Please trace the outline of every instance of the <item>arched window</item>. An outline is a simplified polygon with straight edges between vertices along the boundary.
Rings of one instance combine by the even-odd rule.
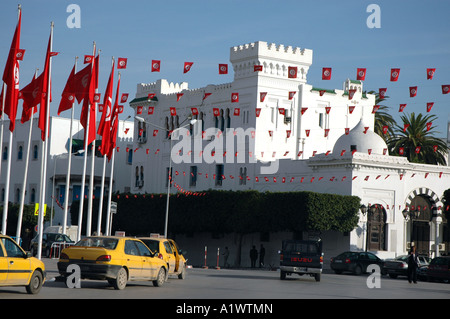
[[[20,202],[20,194],[21,196],[20,192],[20,188],[17,188],[15,192],[15,202],[18,203]]]
[[[20,145],[18,148],[17,160],[22,160],[23,158],[23,146]]]
[[[35,188],[32,188],[31,190],[30,199],[30,203],[35,203],[36,199],[36,192]]]
[[[139,168],[140,167],[136,166],[135,171],[135,187],[138,187],[139,185]]]
[[[36,145],[34,145],[33,150],[33,160],[37,160],[38,158],[38,146]]]
[[[3,160],[7,160],[8,154],[8,147],[6,146],[4,146],[2,158]]]
[[[385,232],[386,224],[386,212],[382,205],[378,204],[374,204],[369,207],[367,214],[368,214],[367,221],[367,250],[377,250],[375,251],[383,250],[387,250],[385,245],[386,231]]]

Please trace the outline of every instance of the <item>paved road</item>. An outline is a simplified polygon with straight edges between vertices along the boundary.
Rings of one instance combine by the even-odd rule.
[[[116,291],[104,281],[81,280],[81,289],[72,289],[66,288],[65,283],[53,280],[58,275],[56,265],[57,260],[43,258],[47,268],[47,281],[39,294],[35,296],[28,295],[23,287],[6,287],[0,288],[0,299],[99,299],[138,299],[142,298],[153,299],[177,299],[182,305],[182,300],[189,299],[240,299],[244,300],[259,299],[330,299],[340,298],[349,299],[359,298],[376,299],[380,298],[387,299],[411,298],[415,299],[450,299],[450,283],[421,282],[414,284],[409,284],[405,278],[393,279],[383,276],[380,280],[380,288],[367,288],[368,275],[357,276],[344,274],[340,275],[329,273],[322,274],[321,282],[317,282],[311,277],[293,275],[282,281],[279,277],[279,272],[275,271],[261,270],[206,269],[196,268],[188,269],[186,280],[170,278],[163,287],[154,287],[151,282],[130,282],[124,290]]]

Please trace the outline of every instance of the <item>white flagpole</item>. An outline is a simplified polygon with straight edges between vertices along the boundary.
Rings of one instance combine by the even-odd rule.
[[[98,213],[97,234],[100,235],[101,233],[101,225],[102,215],[103,203],[104,193],[105,175],[107,160],[107,156],[103,154],[103,167],[101,185],[100,196]],[[112,102],[111,100],[110,115],[112,114]],[[114,66],[114,57],[112,57],[112,66]],[[110,124],[111,122],[111,115],[110,117]],[[104,142],[102,138],[102,145],[103,143]],[[106,225],[107,229],[108,225]],[[105,104],[104,107],[106,107]],[[105,93],[106,95],[106,90]]]
[[[13,136],[13,132],[10,131],[8,150],[7,174],[6,179],[5,194],[3,210],[2,225],[2,233],[6,235],[7,223],[8,206],[9,198],[10,176],[11,160],[12,150]],[[5,82],[3,88],[4,88],[3,101],[3,110],[5,107],[6,87]],[[21,6],[19,3],[18,10],[18,18],[19,20],[21,10]]]
[[[110,217],[111,211],[112,192],[113,184],[114,162],[115,160],[115,147],[112,153],[111,164],[111,168],[109,185],[108,198],[107,210],[106,219],[106,231],[105,229],[106,234],[104,235],[110,236],[111,234],[110,224],[111,216]]]
[[[30,147],[31,145],[32,129],[34,117],[34,107],[33,107],[31,112],[29,132],[28,138],[27,151],[26,155],[24,173],[22,191],[21,193],[19,213],[17,224],[16,235],[16,241],[20,246],[21,227],[22,225],[23,213],[25,198],[26,190],[27,176],[29,161]],[[35,79],[37,77],[38,69],[36,69],[35,75]]]
[[[99,204],[98,214],[97,231],[97,235],[100,235],[101,233],[101,221],[102,217],[103,201],[104,193],[105,175],[107,159],[106,155],[103,155],[103,167],[101,185],[100,195]]]
[[[85,179],[87,162],[88,148],[89,127],[90,117],[90,104],[88,103],[87,117],[87,121],[85,130],[84,153],[84,163],[83,168],[82,181],[80,197],[80,204],[79,208],[78,225],[77,240],[78,242],[81,238],[81,233],[83,213],[84,197]],[[94,41],[93,48],[93,54],[95,60],[95,58],[96,45]],[[90,71],[93,72],[94,70]]]
[[[111,214],[111,204],[112,198],[113,180],[114,168],[115,154],[116,150],[114,145],[114,148],[112,152],[111,165],[110,179],[109,188],[108,198],[106,222],[106,235],[111,235],[111,219],[112,221]],[[114,119],[111,115],[111,129],[114,124]],[[112,102],[111,107],[111,114],[113,114],[113,110],[115,106]],[[118,83],[120,83],[121,74],[118,71]],[[118,112],[117,114],[116,112],[117,120],[117,125],[119,126]],[[119,86],[118,85],[117,90],[119,90]],[[116,96],[118,93],[120,92],[116,92]],[[117,134],[118,133],[118,129],[116,133]]]
[[[73,139],[72,132],[74,116],[74,101],[72,104],[71,117],[69,135],[70,135],[68,153],[68,162],[66,178],[66,185],[64,201],[64,206],[63,227],[63,234],[66,234],[67,221],[68,211],[69,194],[70,182],[70,177],[72,150]],[[77,63],[78,57],[75,57],[75,61],[74,74],[76,73]]]
[[[89,183],[88,209],[87,223],[86,236],[90,236],[91,234],[92,222],[92,210],[93,202],[94,180],[95,159],[96,145],[96,141],[94,137],[94,140],[92,144],[91,161],[91,167]],[[94,99],[94,111],[93,113],[95,117],[97,110],[97,104]],[[98,89],[96,89],[95,92],[98,93]],[[95,119],[93,123],[96,123]],[[98,66],[93,65],[97,68]],[[100,49],[99,51],[98,55],[99,53],[100,55]],[[95,133],[95,138],[96,136],[96,131]]]
[[[4,121],[2,117],[1,122],[1,124],[0,131],[1,129],[0,136],[0,156],[3,157],[3,133]],[[7,84],[3,83],[3,95],[2,104],[4,107],[6,100],[6,85]],[[1,233],[6,234],[6,223],[4,219],[3,220]],[[0,165],[0,175],[1,173],[1,166],[3,165]],[[3,218],[6,218],[6,215],[2,214],[4,215]],[[2,116],[5,114],[3,112]],[[6,198],[6,194],[5,192],[5,196]]]
[[[95,140],[92,142],[91,159],[91,167],[89,180],[88,201],[87,223],[86,230],[86,236],[91,236],[92,213],[93,199],[94,176],[95,156],[95,149],[96,145]],[[96,105],[95,103],[94,106]]]
[[[49,63],[48,90],[47,95],[45,127],[44,133],[45,138],[42,143],[42,147],[41,176],[41,188],[39,208],[38,219],[38,236],[39,234],[38,245],[37,258],[41,260],[42,248],[43,226],[45,207],[45,199],[47,167],[48,149],[48,138],[50,115],[50,107],[51,85],[51,63],[52,59],[51,54],[52,50],[53,34],[54,23],[52,21],[51,24],[50,47],[49,50]]]
[[[8,211],[9,196],[10,180],[11,162],[12,152],[13,136],[13,132],[10,131],[9,137],[8,152],[7,166],[6,177],[5,195],[4,198],[3,215],[2,226],[2,234],[6,234],[7,219]]]

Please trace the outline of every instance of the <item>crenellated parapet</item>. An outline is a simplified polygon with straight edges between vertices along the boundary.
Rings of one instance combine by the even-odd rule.
[[[281,44],[277,45],[273,43],[269,44],[263,41],[259,41],[253,43],[237,46],[230,48],[230,60],[233,65],[235,79],[243,78],[257,75],[261,75],[279,78],[284,78],[299,81],[306,83],[306,76],[312,61],[313,51],[308,49],[302,49],[298,47],[286,46]],[[289,76],[289,67],[294,67],[297,71],[295,77]],[[255,72],[254,65],[262,65],[262,71]]]

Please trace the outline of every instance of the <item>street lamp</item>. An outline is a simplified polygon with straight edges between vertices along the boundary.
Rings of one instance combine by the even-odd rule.
[[[176,131],[189,125],[195,124],[197,120],[192,118],[192,116],[189,116],[179,124],[183,126],[181,126],[173,130],[169,130],[166,128],[146,121],[143,117],[135,116],[135,119],[140,122],[148,124],[166,131],[170,133],[170,141],[169,160],[169,164],[167,192],[166,207],[165,218],[164,237],[167,238],[168,232],[168,222],[169,208],[169,204],[171,184],[172,157],[172,136]],[[189,120],[189,123],[182,125],[182,124],[188,120]]]

